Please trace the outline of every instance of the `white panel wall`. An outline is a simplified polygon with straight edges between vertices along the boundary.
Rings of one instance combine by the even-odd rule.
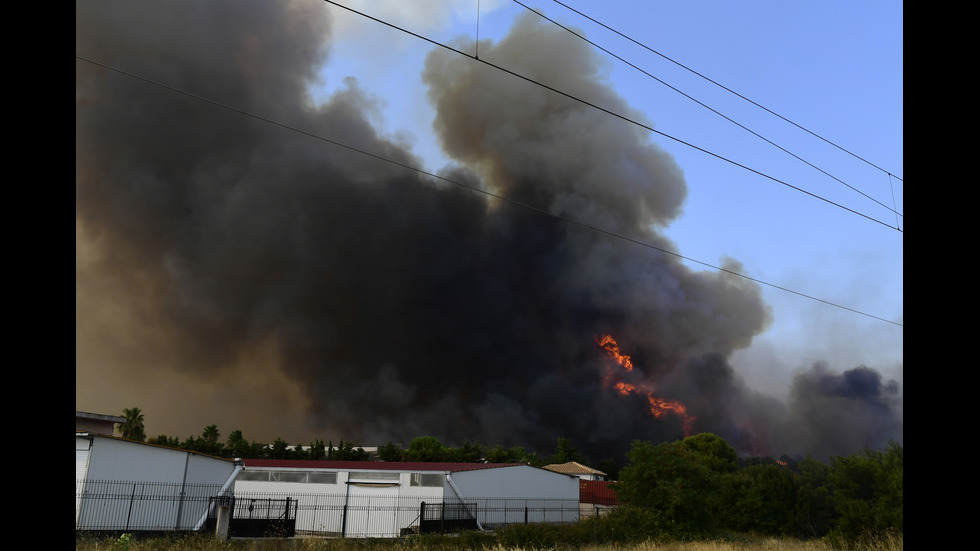
[[[465,502],[476,502],[480,525],[488,530],[508,524],[527,522],[566,523],[579,521],[579,481],[577,477],[556,473],[543,469],[523,465],[452,473],[452,479]]]
[[[87,473],[87,479],[151,482],[171,482],[195,484],[223,484],[234,470],[234,463],[228,460],[195,454],[185,451],[115,439],[98,437],[93,441]]]
[[[398,485],[379,488],[372,488],[368,486],[352,486],[348,494],[349,472],[344,470],[260,467],[246,468],[248,474],[275,472],[279,473],[288,472],[334,472],[337,476],[336,483],[319,483],[272,481],[265,477],[261,480],[236,480],[235,494],[242,504],[245,499],[259,495],[296,498],[299,503],[296,529],[301,532],[306,531],[340,534],[343,526],[343,513],[346,504],[348,510],[347,535],[397,536],[402,528],[410,526],[418,517],[417,501],[441,501],[444,491],[443,487],[411,486],[411,472],[398,472],[397,477]],[[363,479],[362,482],[379,482],[374,479]]]
[[[190,452],[106,437],[95,436],[86,438],[76,437],[76,529],[165,530],[194,528],[206,512],[207,499],[229,480],[235,469],[234,461],[194,454]],[[86,452],[84,448],[90,441],[92,450]],[[81,466],[87,457],[87,469]],[[87,481],[84,488],[80,488],[82,481]],[[160,504],[173,502],[168,507]]]
[[[504,467],[457,472],[452,474],[452,479],[464,497],[507,498],[565,499],[571,499],[578,503],[579,493],[579,482],[577,477],[565,475],[525,465]]]

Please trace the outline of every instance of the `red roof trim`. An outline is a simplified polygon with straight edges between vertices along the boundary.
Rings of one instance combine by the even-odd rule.
[[[319,460],[287,460],[265,459],[244,459],[243,462],[246,469],[250,467],[308,469],[326,469],[352,471],[379,470],[386,470],[406,472],[434,471],[445,472],[457,472],[505,467],[522,466],[522,463],[457,463],[435,462],[395,462],[373,461],[341,461]]]

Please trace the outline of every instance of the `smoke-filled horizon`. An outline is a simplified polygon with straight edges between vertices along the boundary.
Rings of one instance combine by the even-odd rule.
[[[76,55],[302,131],[297,132],[80,60],[76,60],[76,405],[93,403],[110,389],[117,401],[197,426],[218,422],[222,430],[264,431],[294,439],[333,438],[369,445],[433,435],[450,446],[470,442],[523,446],[546,453],[564,436],[591,457],[621,456],[632,440],[670,441],[690,432],[716,432],[744,454],[828,456],[902,440],[902,390],[872,367],[816,365],[798,372],[786,399],[751,389],[729,361],[769,327],[773,318],[757,284],[722,272],[693,270],[671,256],[312,138],[306,132],[409,166],[423,165],[408,143],[381,132],[373,122],[379,101],[352,79],[323,103],[313,103],[309,90],[331,53],[331,12],[318,2],[194,2],[138,3],[95,1],[76,4]],[[420,73],[436,115],[432,126],[450,164],[440,171],[445,178],[673,251],[678,249],[661,231],[681,215],[687,190],[683,169],[645,133],[586,105],[512,78],[446,50],[433,49]],[[626,102],[600,78],[602,62],[585,44],[529,15],[516,20],[505,39],[480,44],[480,56],[580,97],[631,112]],[[625,372],[595,340],[610,334],[635,368]],[[688,419],[670,411],[655,416],[650,396],[683,403]]]

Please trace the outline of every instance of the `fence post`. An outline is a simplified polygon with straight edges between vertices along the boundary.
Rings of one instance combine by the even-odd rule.
[[[524,523],[527,524],[528,524],[528,507],[529,506],[525,505],[524,512]]]
[[[133,505],[135,498],[136,483],[134,482],[130,498],[129,505],[127,513],[126,528],[128,530],[130,526]]]
[[[229,496],[218,496],[216,501],[218,506],[215,536],[216,540],[227,540],[229,537],[229,529],[231,513],[231,503],[234,498]]]

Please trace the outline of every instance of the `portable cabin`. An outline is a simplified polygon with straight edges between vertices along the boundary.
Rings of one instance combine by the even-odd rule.
[[[523,464],[286,460],[244,459],[244,469],[235,484],[236,518],[253,502],[257,508],[268,497],[297,499],[296,532],[353,537],[394,537],[408,532],[449,531],[462,528],[489,529],[513,523],[542,522],[566,523],[579,520],[579,478]]]

